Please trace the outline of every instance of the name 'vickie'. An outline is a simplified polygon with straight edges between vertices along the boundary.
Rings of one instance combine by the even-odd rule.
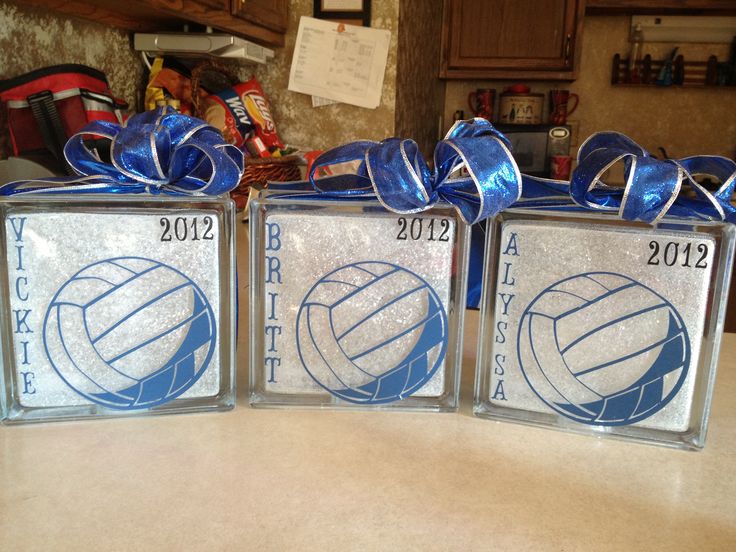
[[[22,304],[30,300],[29,281],[24,263],[24,254],[25,244],[23,238],[23,234],[27,217],[10,217],[9,220],[12,227],[15,239],[15,247],[17,259],[17,265],[15,269],[17,275],[11,284],[14,288],[15,298]],[[30,367],[29,343],[27,335],[34,333],[28,322],[32,310],[25,308],[13,308],[13,331],[20,349],[21,365]],[[36,394],[36,389],[34,383],[36,375],[31,369],[24,371],[20,371],[23,394]]]

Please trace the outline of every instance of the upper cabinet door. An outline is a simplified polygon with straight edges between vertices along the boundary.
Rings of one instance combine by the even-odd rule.
[[[288,0],[232,0],[232,11],[233,15],[278,32],[285,32],[287,27],[287,16]]]
[[[230,5],[230,0],[198,0],[198,3],[220,10],[228,11],[229,3]]]
[[[586,0],[586,14],[618,14],[691,15],[736,15],[736,1],[732,0]]]
[[[184,23],[192,22],[269,46],[283,46],[287,17],[287,0],[89,0],[11,0],[26,6],[34,6],[136,32],[180,31]]]
[[[444,0],[441,78],[514,78],[564,80],[574,80],[578,60],[585,0]]]

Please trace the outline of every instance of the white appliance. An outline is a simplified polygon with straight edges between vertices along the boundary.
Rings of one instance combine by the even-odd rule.
[[[274,51],[249,41],[231,35],[216,33],[190,33],[134,33],[134,48],[150,55],[173,54],[180,56],[193,55],[206,55],[225,58],[246,60],[252,62],[266,64],[274,55]]]

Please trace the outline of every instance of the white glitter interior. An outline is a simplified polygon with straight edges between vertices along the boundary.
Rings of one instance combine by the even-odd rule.
[[[498,293],[514,293],[505,317],[501,300],[495,297],[495,321],[506,320],[509,325],[505,332],[506,342],[501,344],[494,342],[498,332],[494,328],[494,340],[491,363],[498,353],[506,356],[505,373],[500,377],[494,373],[494,366],[488,367],[491,378],[489,398],[495,405],[537,412],[553,412],[531,389],[519,367],[517,352],[517,338],[520,320],[527,306],[547,287],[566,278],[588,272],[611,272],[627,276],[647,286],[668,300],[681,315],[690,338],[691,360],[687,376],[678,394],[658,412],[633,425],[672,431],[684,431],[688,427],[707,304],[707,298],[713,265],[714,240],[708,235],[659,230],[655,233],[651,231],[554,222],[508,221],[503,224],[500,238],[502,254],[512,233],[516,233],[519,256],[501,255],[497,275]],[[691,265],[701,256],[695,254],[697,244],[708,243],[707,270],[681,266],[682,259],[672,267],[661,261],[658,266],[646,264],[652,253],[649,244],[654,238],[663,246],[669,241],[692,245]],[[610,337],[622,349],[636,346],[635,340],[642,340],[641,334],[620,326],[621,331]],[[581,347],[579,353],[581,363],[588,356],[601,356],[600,343],[591,342],[587,348]],[[596,383],[613,389],[620,388],[615,373],[610,373]],[[498,379],[502,379],[506,400],[492,400]],[[514,287],[504,286],[505,262],[513,263],[510,274],[514,281]],[[575,322],[584,325],[594,322],[583,319]],[[659,332],[662,328],[651,327],[653,333]]]
[[[90,264],[110,258],[130,256],[152,259],[181,271],[196,284],[208,299],[217,325],[217,336],[212,357],[202,377],[180,397],[207,397],[217,395],[220,385],[219,325],[220,313],[219,279],[220,263],[218,247],[220,232],[218,220],[211,212],[187,211],[173,211],[170,216],[201,217],[209,214],[213,221],[212,240],[159,241],[163,230],[159,222],[163,214],[108,214],[75,212],[10,214],[5,223],[7,240],[11,309],[29,309],[28,323],[33,333],[14,334],[16,382],[23,386],[20,372],[33,371],[35,394],[25,394],[18,390],[19,402],[26,407],[68,406],[91,404],[61,379],[48,360],[44,348],[44,318],[53,296],[71,277]],[[120,328],[124,342],[132,332],[149,333],[157,327],[171,327],[180,317],[175,308],[167,309],[165,303],[157,309],[151,310]],[[158,287],[166,286],[179,276],[165,269],[153,271],[147,281],[128,299],[134,304],[142,302]],[[172,350],[163,340],[154,347],[147,349],[147,361],[156,363],[167,360],[159,357]],[[27,301],[21,301],[14,292],[14,283],[18,277],[28,277]],[[21,244],[17,243],[10,217],[26,217]],[[89,354],[91,374],[99,375],[103,369],[109,378],[110,373],[101,363],[91,362],[95,357]],[[29,365],[22,365],[22,341],[27,341]],[[23,270],[19,272],[17,245],[22,245]],[[173,332],[166,340],[182,340],[182,332]],[[142,359],[131,355],[128,360],[134,364]],[[99,346],[115,347],[115,343],[106,344],[101,342]],[[107,306],[113,309],[121,306],[113,303]]]
[[[452,263],[456,224],[450,217],[449,241],[430,241],[397,240],[398,216],[389,214],[353,215],[340,215],[301,211],[268,215],[265,222],[280,225],[282,245],[281,251],[265,253],[278,256],[281,264],[282,284],[265,284],[264,302],[270,293],[278,293],[277,305],[278,323],[282,329],[281,335],[276,337],[278,353],[269,353],[270,336],[266,341],[266,356],[278,356],[282,362],[276,369],[276,382],[268,382],[270,369],[265,367],[266,390],[275,393],[291,393],[327,394],[305,370],[297,352],[296,326],[299,307],[312,286],[329,272],[351,263],[366,261],[382,261],[398,265],[420,276],[434,289],[447,312],[450,298]],[[356,332],[352,346],[357,349],[366,348],[378,339],[393,335],[398,327],[405,328],[419,312],[425,312],[426,295],[415,294],[403,301],[399,308],[384,310],[372,319],[363,332]],[[413,345],[416,335],[410,335],[401,344],[401,350],[386,348],[370,355],[368,366],[391,366],[399,355]],[[412,396],[438,397],[445,390],[444,360],[432,378]],[[367,298],[365,304],[352,304],[357,310],[370,309],[376,297]],[[387,285],[402,289],[406,282],[398,280]],[[439,221],[443,217],[429,217]],[[325,325],[320,331],[328,331]]]

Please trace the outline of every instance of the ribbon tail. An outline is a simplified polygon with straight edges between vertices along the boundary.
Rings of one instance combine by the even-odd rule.
[[[32,195],[45,194],[77,194],[81,193],[90,194],[136,194],[148,192],[156,193],[155,190],[149,190],[149,186],[138,183],[120,183],[104,175],[94,175],[80,178],[70,177],[64,177],[49,179],[42,179],[10,182],[0,186],[0,196]]]

